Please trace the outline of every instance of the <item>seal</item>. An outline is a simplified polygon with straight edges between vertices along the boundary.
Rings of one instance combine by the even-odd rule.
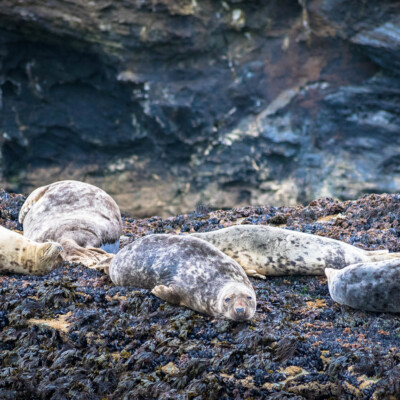
[[[17,273],[35,275],[43,275],[49,272],[55,265],[62,250],[61,244],[55,242],[41,243],[37,243],[24,237],[24,236],[0,226],[0,272]]]
[[[234,320],[248,320],[254,316],[256,305],[255,292],[248,278],[241,267],[233,260],[208,243],[188,235],[182,236],[163,234],[156,234],[143,237],[123,248],[111,261],[109,269],[110,279],[118,286],[133,286],[151,290],[154,295],[172,304],[182,305],[197,311],[214,316],[222,316]]]
[[[190,235],[207,241],[238,262],[249,276],[264,278],[268,276],[291,275],[324,275],[324,268],[340,269],[355,263],[381,261],[400,257],[400,253],[390,253],[386,250],[374,251],[367,251],[337,240],[290,230],[261,225],[239,225],[203,233],[194,233]]]
[[[111,257],[118,251],[120,235],[122,234],[122,224],[120,211],[116,203],[106,192],[95,186],[82,182],[69,180],[54,183],[39,188],[31,193],[20,210],[19,221],[23,224],[24,236],[38,242],[54,241],[60,243],[63,248],[62,256],[64,260],[71,262],[78,262],[90,267],[94,266],[105,259]]]
[[[382,312],[389,312],[400,313],[400,259],[392,259],[394,260],[366,263],[362,263],[351,265],[339,270],[329,268],[325,269],[325,273],[328,279],[328,285],[330,294],[333,300],[342,305],[346,305],[353,308],[367,311]]]

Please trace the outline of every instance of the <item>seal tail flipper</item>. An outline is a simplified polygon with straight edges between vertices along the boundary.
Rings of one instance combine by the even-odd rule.
[[[110,259],[115,256],[115,254],[111,254],[99,248],[91,247],[82,247],[77,244],[72,240],[63,240],[62,243],[63,249],[62,256],[65,261],[70,262],[80,263],[89,268],[93,268],[102,270],[106,270],[107,264],[106,260]],[[101,264],[104,260],[104,264],[100,265]]]
[[[400,258],[400,252],[389,253],[389,252],[384,250],[381,250],[377,251],[367,251],[367,254],[370,260],[367,261],[372,262],[383,261],[387,260],[396,259]]]
[[[111,254],[104,251],[98,248],[88,247],[90,248],[84,248],[80,247],[82,248],[77,249],[65,259],[68,261],[77,262],[82,264],[89,268],[101,269],[105,270],[107,266],[111,260],[116,254]],[[100,264],[104,261],[104,264]],[[109,259],[109,261],[105,261]]]
[[[19,217],[18,219],[21,224],[23,223],[25,217],[34,204],[38,202],[43,195],[45,194],[48,189],[50,185],[40,187],[34,190],[28,197],[25,201],[19,213]]]
[[[98,270],[103,272],[107,275],[109,275],[109,270],[110,264],[112,260],[115,256],[115,254],[108,254],[109,257],[105,258],[96,264],[88,268]]]
[[[388,254],[389,252],[389,250],[388,249],[384,249],[382,250],[378,250],[368,251],[369,254],[373,255],[377,255]]]
[[[176,286],[173,284],[169,286],[161,285],[159,285],[154,287],[151,292],[152,293],[156,296],[172,304],[179,305],[184,305],[182,304],[181,303],[181,296],[179,295],[179,291]]]

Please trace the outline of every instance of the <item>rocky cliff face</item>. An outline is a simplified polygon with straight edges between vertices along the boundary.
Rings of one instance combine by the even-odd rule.
[[[346,2],[342,0],[256,1],[198,1],[194,0],[110,1],[55,0],[44,4],[37,0],[3,0],[0,5],[0,108],[1,184],[12,190],[26,191],[59,179],[79,179],[101,186],[115,197],[121,208],[134,215],[175,214],[193,209],[199,201],[214,207],[231,207],[243,204],[293,204],[321,196],[335,196],[344,199],[354,198],[366,192],[392,192],[400,190],[400,5],[393,1]]]

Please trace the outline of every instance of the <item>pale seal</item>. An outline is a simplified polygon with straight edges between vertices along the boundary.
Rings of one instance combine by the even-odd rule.
[[[120,211],[116,203],[106,192],[95,186],[77,181],[67,180],[54,183],[37,189],[30,194],[20,211],[19,220],[23,224],[24,236],[38,242],[55,241],[61,244],[63,248],[62,256],[66,261],[79,262],[90,267],[110,257],[110,253],[117,253],[119,246],[119,241],[122,230],[122,224]]]
[[[257,225],[238,225],[214,231],[202,233],[194,233],[190,235],[207,241],[238,262],[244,269],[249,276],[259,277],[285,275],[324,275],[324,269],[328,267],[338,269],[355,263],[380,261],[400,257],[400,253],[390,253],[386,250],[374,251],[367,251],[334,239],[274,227]]]
[[[214,316],[222,316],[234,320],[247,320],[252,318],[255,312],[256,304],[255,292],[248,278],[241,267],[233,260],[208,243],[194,237],[159,234],[142,237],[125,247],[112,259],[109,270],[110,278],[118,286],[133,286],[151,290],[153,294],[170,303],[182,305],[197,311]]]
[[[32,241],[17,233],[0,226],[0,272],[18,273],[36,275],[43,275],[49,272],[55,265],[62,250],[61,244],[55,242],[39,243]]]
[[[340,270],[327,268],[325,272],[328,279],[328,285],[330,294],[333,300],[340,304],[367,311],[384,312],[400,312],[400,259],[393,259],[393,260],[368,263],[363,263],[352,265]]]

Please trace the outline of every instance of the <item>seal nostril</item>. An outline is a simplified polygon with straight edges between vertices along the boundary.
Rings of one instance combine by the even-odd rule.
[[[244,308],[236,308],[236,312],[239,313],[243,313],[244,312]]]

